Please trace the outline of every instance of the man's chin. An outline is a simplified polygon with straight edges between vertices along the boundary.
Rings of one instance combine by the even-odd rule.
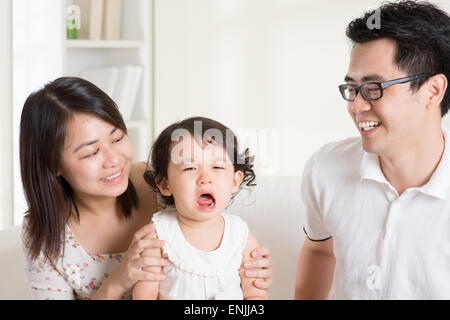
[[[375,141],[368,141],[368,139],[364,139],[363,137],[362,142],[362,146],[364,150],[365,151],[369,153],[378,154],[379,154],[380,148],[373,142]]]

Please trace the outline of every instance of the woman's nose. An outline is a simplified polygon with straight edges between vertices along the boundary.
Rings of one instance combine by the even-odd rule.
[[[104,152],[104,167],[107,168],[112,168],[118,166],[120,163],[120,155],[117,151],[110,149],[106,149]]]

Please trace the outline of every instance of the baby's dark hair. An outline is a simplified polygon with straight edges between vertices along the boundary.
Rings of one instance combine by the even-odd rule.
[[[193,137],[208,144],[212,143],[216,143],[222,146],[226,151],[234,167],[235,172],[240,170],[243,174],[243,182],[248,186],[255,186],[253,182],[256,178],[253,167],[254,156],[250,156],[249,148],[246,148],[243,153],[239,153],[237,138],[232,130],[221,123],[212,119],[203,117],[192,117],[172,124],[162,131],[154,143],[147,164],[147,169],[144,173],[144,179],[157,194],[159,194],[165,205],[175,205],[173,196],[165,196],[159,190],[158,185],[162,180],[168,178],[168,166],[171,159],[171,143],[179,140],[183,133],[188,133]]]

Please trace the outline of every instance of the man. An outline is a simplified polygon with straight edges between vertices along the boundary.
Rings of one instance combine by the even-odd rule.
[[[354,44],[344,85],[338,87],[348,104],[348,110],[361,136],[326,145],[313,155],[305,167],[302,188],[302,196],[306,206],[307,216],[304,230],[307,235],[299,258],[295,295],[297,299],[320,299],[329,297],[343,299],[415,299],[450,298],[450,134],[441,124],[441,117],[447,113],[450,103],[447,80],[450,76],[450,17],[434,5],[424,2],[404,1],[386,4],[349,24],[347,34]],[[379,13],[381,28],[370,28],[370,19]]]

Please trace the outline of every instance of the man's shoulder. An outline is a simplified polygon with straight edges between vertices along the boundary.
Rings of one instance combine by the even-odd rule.
[[[364,151],[362,148],[361,137],[350,137],[342,140],[328,143],[323,146],[314,153],[309,159],[305,167],[305,173],[313,174],[313,172],[321,174],[330,177],[330,175],[342,174],[347,171],[352,171],[359,168]]]
[[[313,154],[312,158],[316,158],[316,160],[320,160],[326,162],[334,161],[339,160],[343,160],[350,161],[356,157],[361,156],[363,153],[362,145],[360,137],[350,137],[345,139],[328,143],[323,146]]]

